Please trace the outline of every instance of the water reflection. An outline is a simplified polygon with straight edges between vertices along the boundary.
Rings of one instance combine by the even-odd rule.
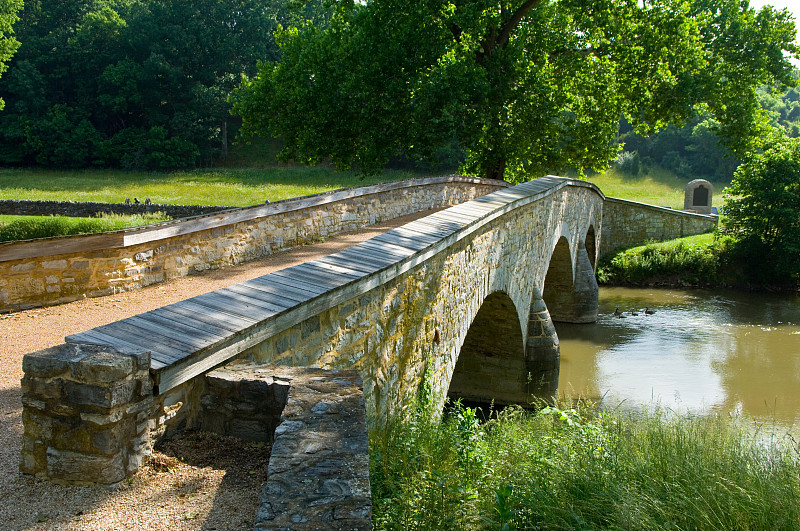
[[[600,316],[597,324],[589,325],[555,324],[561,343],[561,373],[559,387],[561,392],[593,398],[610,407],[622,402],[634,405],[658,402],[663,406],[682,411],[741,411],[766,422],[777,422],[780,426],[798,428],[800,424],[800,297],[732,292],[614,288],[603,288],[600,294]],[[617,318],[613,315],[617,307],[625,318]],[[651,316],[644,313],[646,307],[656,311]]]

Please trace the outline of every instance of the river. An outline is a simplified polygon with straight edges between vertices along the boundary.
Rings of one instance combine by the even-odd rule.
[[[741,412],[771,427],[800,433],[800,296],[716,291],[615,288],[600,288],[600,313],[597,324],[579,325],[556,323],[561,349],[560,394],[583,396],[600,402],[604,407],[660,405],[682,413]],[[616,307],[624,314],[624,318],[614,317]],[[655,313],[645,315],[645,307]]]

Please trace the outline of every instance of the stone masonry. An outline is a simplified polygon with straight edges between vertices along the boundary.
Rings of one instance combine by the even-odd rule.
[[[24,356],[23,362],[24,376],[22,380],[24,433],[20,468],[22,472],[57,481],[82,484],[119,482],[135,472],[150,452],[149,425],[154,402],[149,372],[150,352],[120,352],[106,347],[64,344]]]
[[[649,241],[661,241],[705,233],[713,230],[717,223],[717,217],[687,212],[618,199],[607,198],[604,205],[602,224],[603,236],[601,242],[599,256],[604,256],[620,248],[643,244]]]

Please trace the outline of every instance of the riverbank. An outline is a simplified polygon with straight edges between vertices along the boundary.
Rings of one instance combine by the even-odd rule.
[[[747,256],[745,252],[737,246],[733,238],[711,233],[661,242],[652,242],[619,251],[602,259],[598,265],[597,272],[598,285],[610,286],[677,288],[721,288],[754,291],[783,292],[800,292],[800,282],[791,280],[782,281],[770,279],[765,259]]]
[[[722,415],[682,417],[663,410],[630,413],[601,411],[585,401],[527,413],[515,408],[505,409],[489,422],[480,425],[473,410],[456,406],[442,424],[421,414],[372,438],[371,459],[375,529],[603,529],[800,529],[800,462],[797,458],[797,444],[792,438],[763,440],[745,418]]]

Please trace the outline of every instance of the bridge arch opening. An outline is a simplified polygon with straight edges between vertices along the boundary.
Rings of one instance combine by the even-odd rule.
[[[448,395],[451,399],[461,398],[469,402],[494,403],[499,405],[518,404],[525,404],[529,402],[528,389],[529,385],[528,372],[526,365],[523,332],[514,302],[505,292],[498,291],[491,294],[485,299],[469,328],[459,354],[449,386]]]
[[[551,316],[554,321],[567,320],[571,312],[572,296],[574,290],[572,262],[569,243],[566,237],[562,236],[558,241],[552,253],[544,283],[543,298]]]
[[[594,227],[590,226],[587,232],[585,239],[585,248],[593,271],[596,271],[597,263],[597,256],[596,237]]]

